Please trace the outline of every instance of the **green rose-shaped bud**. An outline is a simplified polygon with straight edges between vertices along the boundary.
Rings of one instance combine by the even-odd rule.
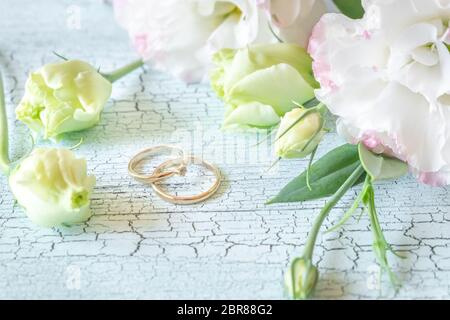
[[[101,113],[112,92],[112,84],[92,66],[85,62],[77,60],[72,60],[55,63],[47,64],[35,72],[31,73],[26,83],[25,94],[16,110],[17,119],[23,122],[37,135],[41,135],[45,138],[57,138],[60,134],[90,128],[99,122]]]
[[[275,147],[277,156],[288,159],[291,158],[302,158],[312,153],[320,142],[325,132],[323,129],[323,120],[320,112],[313,112],[307,113],[308,109],[302,108],[296,108],[285,114],[280,123],[276,138]]]
[[[85,159],[77,159],[72,151],[64,149],[51,149],[37,148],[12,171],[9,180],[11,189],[19,204],[25,209],[28,217],[37,224],[46,227],[54,227],[62,224],[69,225],[85,221],[91,216],[90,207],[90,196],[95,184],[95,176],[87,176],[87,168]]]
[[[214,59],[216,67],[211,74],[211,84],[218,96],[223,99],[226,105],[226,112],[223,128],[228,129],[260,129],[269,128],[279,123],[280,117],[295,107],[293,101],[301,104],[314,98],[314,88],[317,88],[317,84],[312,75],[312,60],[304,49],[294,44],[278,43],[254,45],[240,50],[224,49],[215,54]]]
[[[315,288],[316,284],[318,280],[318,271],[316,267],[312,264],[310,259],[296,258],[292,263],[285,275],[285,285],[288,292],[291,297],[295,299],[305,299],[309,297]]]

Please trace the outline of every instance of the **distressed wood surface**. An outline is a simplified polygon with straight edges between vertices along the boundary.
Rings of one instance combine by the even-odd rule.
[[[286,298],[283,288],[283,274],[290,260],[299,255],[312,221],[325,201],[298,204],[265,206],[264,202],[304,168],[307,161],[282,161],[272,171],[266,171],[274,159],[269,144],[254,145],[265,137],[261,134],[231,135],[219,131],[224,109],[207,85],[185,85],[146,66],[115,84],[112,97],[98,126],[88,131],[69,135],[61,146],[72,147],[83,137],[85,142],[75,151],[87,159],[89,170],[98,177],[92,204],[94,216],[85,224],[68,228],[45,229],[34,226],[14,201],[5,178],[0,178],[0,298],[248,298],[275,299]],[[382,226],[388,240],[406,259],[389,258],[403,285],[396,294],[383,276],[379,285],[378,269],[371,250],[372,239],[366,214],[359,221],[352,219],[338,232],[320,236],[315,257],[321,271],[316,298],[449,298],[450,252],[450,200],[447,189],[435,189],[419,185],[408,176],[398,181],[379,184],[376,189],[376,198]],[[23,93],[27,73],[41,65],[56,60],[52,50],[71,58],[81,58],[107,71],[136,58],[125,32],[115,25],[111,8],[99,1],[3,0],[0,4],[0,63],[5,79],[13,154],[18,158],[30,145],[24,125],[14,121],[13,112]],[[219,192],[207,202],[191,206],[176,206],[161,201],[149,187],[132,180],[127,174],[127,160],[141,148],[162,143],[177,144],[219,165],[225,178]],[[172,180],[167,187],[183,193],[198,187],[209,179],[199,170],[190,170],[189,175],[197,184],[191,188],[185,179]],[[325,223],[330,227],[352,202],[358,190],[353,190],[341,202]],[[329,134],[321,146],[320,154],[343,142],[334,134]]]

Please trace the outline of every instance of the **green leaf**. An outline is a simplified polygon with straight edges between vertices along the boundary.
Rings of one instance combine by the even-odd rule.
[[[359,19],[363,17],[364,13],[364,9],[362,5],[361,0],[333,0],[333,1],[339,10],[344,14],[349,17],[353,19]]]
[[[382,155],[377,155],[373,153],[367,149],[360,143],[358,147],[359,152],[360,160],[364,168],[369,175],[372,179],[372,181],[383,180],[395,179],[400,177],[408,173],[408,165],[400,160],[393,158],[386,157]]]
[[[331,151],[324,156],[312,165],[309,170],[309,182],[311,189],[308,187],[307,178],[307,171],[305,171],[299,176],[294,179],[283,188],[277,196],[267,202],[268,204],[305,201],[327,197],[333,195],[355,170],[360,164],[358,150],[357,146],[346,144]],[[355,185],[363,182],[365,178],[364,174]]]

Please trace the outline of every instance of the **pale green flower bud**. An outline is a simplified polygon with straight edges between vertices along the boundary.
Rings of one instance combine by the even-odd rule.
[[[64,149],[51,149],[37,148],[13,170],[9,179],[12,192],[20,205],[25,209],[26,213],[31,220],[40,226],[49,227],[79,223],[87,220],[91,216],[90,205],[90,198],[95,182],[95,177],[87,174],[87,168],[85,159],[77,159],[72,151]]]
[[[313,112],[306,115],[304,117],[301,121],[297,122],[308,110],[304,108],[296,108],[285,114],[281,121],[276,137],[275,148],[277,156],[284,158],[302,158],[312,153],[320,142],[325,132],[323,129],[323,122],[322,115],[318,112]]]
[[[55,63],[47,64],[35,72],[31,73],[26,83],[25,94],[16,110],[17,119],[23,122],[32,130],[35,135],[41,135],[45,138],[57,138],[60,134],[90,128],[99,122],[101,113],[112,92],[112,84],[106,79],[92,66],[85,62],[77,60],[72,60]]]
[[[224,100],[227,109],[224,124],[224,129],[263,129],[272,127],[280,122],[280,117],[295,107],[292,101],[303,103],[314,98],[314,88],[317,88],[317,84],[312,75],[312,60],[304,49],[294,44],[278,43],[254,45],[240,50],[224,49],[215,54],[214,59],[216,67],[211,74],[211,84],[218,96]]]
[[[290,267],[285,275],[285,285],[288,292],[291,297],[295,299],[305,299],[309,297],[312,293],[317,283],[318,279],[318,271],[316,267],[312,264],[310,259],[298,258],[292,262]]]

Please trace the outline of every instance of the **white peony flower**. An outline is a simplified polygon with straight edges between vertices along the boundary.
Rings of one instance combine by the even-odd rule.
[[[163,0],[115,0],[114,7],[117,20],[129,33],[134,45],[141,56],[146,60],[151,61],[156,69],[168,71],[173,75],[187,82],[196,82],[204,79],[211,63],[212,54],[223,48],[238,49],[254,43],[269,43],[278,41],[269,28],[272,19],[274,31],[287,42],[296,42],[301,45],[306,45],[306,40],[309,36],[313,25],[325,10],[322,0]],[[286,33],[280,30],[286,28]]]
[[[338,131],[353,143],[361,141],[369,148],[376,152],[390,154],[408,163],[412,172],[424,183],[437,186],[450,184],[450,0],[362,0],[366,15],[360,20],[352,20],[340,14],[326,14],[315,27],[309,45],[309,51],[314,60],[313,67],[316,78],[321,83],[321,89],[316,91],[318,99],[327,105],[331,112],[338,116]]]

